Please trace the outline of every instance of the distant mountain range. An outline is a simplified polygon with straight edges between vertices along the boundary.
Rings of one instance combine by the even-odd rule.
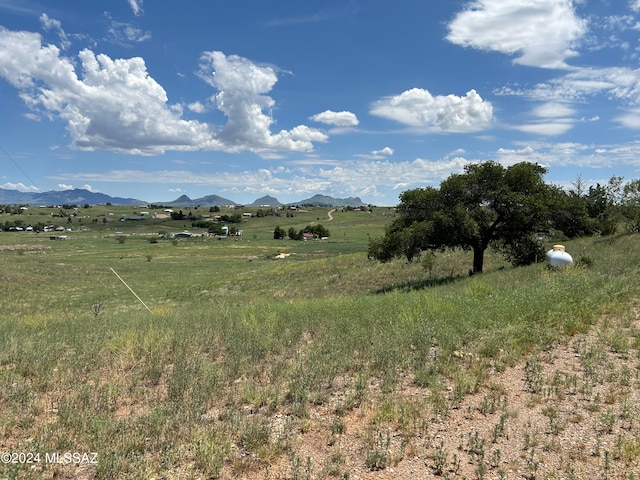
[[[315,196],[299,201],[290,203],[285,205],[298,205],[331,206],[342,207],[349,206],[356,207],[365,205],[359,197],[338,198],[322,195],[313,195]],[[185,195],[183,195],[173,201],[167,202],[162,202],[163,205],[174,206],[192,207],[199,206],[212,206],[239,205],[235,202],[217,195],[210,195],[196,199],[192,199]],[[284,205],[275,198],[268,195],[257,199],[250,204],[244,204],[245,206],[254,207],[276,207]]]
[[[325,206],[334,206],[347,207],[345,206],[358,207],[364,205],[363,201],[358,197],[349,197],[341,199],[323,195],[317,194],[310,198],[296,202],[296,204],[302,205]]]
[[[15,190],[9,190],[0,188],[0,204],[23,205],[62,205],[66,204],[73,205],[80,205],[87,204],[92,205],[108,203],[115,205],[143,205],[148,203],[141,200],[130,198],[112,197],[106,194],[93,192],[85,189],[76,189],[61,191],[50,191],[38,193],[34,192],[23,192]]]
[[[54,190],[38,193],[4,189],[0,188],[0,204],[11,205],[80,205],[88,204],[92,205],[109,203],[113,205],[146,205],[150,203],[172,206],[192,207],[199,206],[205,207],[210,206],[239,205],[238,203],[217,195],[210,195],[194,199],[183,195],[172,201],[164,202],[148,202],[143,200],[131,198],[114,197],[101,193],[92,192],[85,189],[76,189],[61,191]],[[347,206],[356,207],[365,205],[359,197],[338,198],[322,195],[315,195],[309,198],[288,204],[286,205],[303,205],[343,207]],[[257,199],[253,203],[244,205],[251,207],[276,207],[284,205],[275,198],[268,195]]]
[[[172,201],[164,202],[151,202],[154,203],[158,203],[162,205],[171,206],[191,207],[202,206],[214,206],[237,205],[235,202],[217,195],[210,195],[202,197],[196,199],[192,199],[186,195],[183,195]]]

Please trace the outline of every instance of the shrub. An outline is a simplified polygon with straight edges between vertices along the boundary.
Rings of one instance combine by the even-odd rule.
[[[274,239],[278,240],[282,239],[286,237],[287,233],[282,227],[278,226],[276,226],[274,230],[273,237]]]

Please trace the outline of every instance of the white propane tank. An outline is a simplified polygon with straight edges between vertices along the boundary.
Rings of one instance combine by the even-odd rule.
[[[554,245],[553,248],[546,253],[546,258],[550,266],[558,268],[559,267],[564,267],[573,263],[571,255],[565,252],[565,247],[562,245]]]

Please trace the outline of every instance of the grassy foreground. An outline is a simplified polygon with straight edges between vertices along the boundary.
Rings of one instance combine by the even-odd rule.
[[[366,260],[364,234],[351,241],[306,244],[268,240],[269,224],[264,235],[222,246],[214,241],[151,244],[147,239],[130,237],[123,243],[97,236],[63,242],[6,240],[0,253],[0,451],[40,454],[39,463],[0,463],[0,478],[250,478],[351,478],[342,452],[318,466],[300,449],[299,436],[315,429],[314,415],[320,408],[331,420],[329,442],[344,432],[346,417],[364,406],[374,412],[362,449],[355,453],[368,471],[383,471],[391,465],[383,427],[392,424],[402,437],[404,452],[430,429],[425,419],[432,414],[446,417],[465,398],[490,384],[493,372],[501,372],[527,355],[548,349],[586,331],[603,316],[628,319],[628,304],[640,295],[640,237],[624,234],[608,240],[590,239],[566,243],[568,251],[585,265],[554,272],[540,265],[517,269],[503,268],[501,258],[488,258],[487,273],[472,277],[461,276],[470,262],[464,253],[440,254],[431,279],[419,266],[396,262],[384,265]],[[604,331],[607,348],[638,356],[640,331],[622,334],[614,328]],[[47,452],[95,452],[97,462],[44,462]],[[630,454],[619,461],[640,462],[640,437],[636,428],[629,429]],[[399,391],[409,384],[420,392],[421,403],[405,401]],[[111,270],[116,270],[152,312],[137,301]],[[295,254],[278,262],[269,258],[282,250]],[[285,475],[271,469],[284,460],[290,465]],[[638,371],[629,373],[633,388],[638,389]],[[448,470],[429,468],[430,474],[445,476]]]

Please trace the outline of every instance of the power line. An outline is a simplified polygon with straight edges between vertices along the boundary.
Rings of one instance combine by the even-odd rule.
[[[1,145],[0,149],[14,165],[15,167],[19,169],[22,174],[31,182],[31,184],[37,188],[37,185],[12,157]]]

